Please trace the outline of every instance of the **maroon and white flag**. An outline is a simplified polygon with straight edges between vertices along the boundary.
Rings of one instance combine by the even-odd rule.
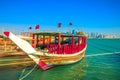
[[[72,22],[70,22],[69,25],[72,26]]]
[[[35,27],[36,30],[40,28],[39,24],[38,26],[37,24]]]
[[[30,26],[29,29],[30,30],[33,28]]]
[[[58,28],[60,28],[62,24],[63,23],[58,23]]]

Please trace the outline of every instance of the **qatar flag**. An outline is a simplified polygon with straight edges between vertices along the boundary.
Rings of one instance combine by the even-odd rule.
[[[30,25],[29,29],[31,30],[32,28]]]
[[[69,25],[72,26],[72,22],[70,22]]]
[[[58,28],[60,28],[62,24],[63,23],[58,23]]]
[[[35,27],[36,30],[40,28],[39,24],[38,26],[37,24]]]

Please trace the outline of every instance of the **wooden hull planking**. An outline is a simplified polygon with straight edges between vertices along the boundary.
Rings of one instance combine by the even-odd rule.
[[[42,61],[46,63],[48,65],[61,65],[74,63],[82,59],[82,57],[84,57],[85,50],[84,52],[83,50],[83,52],[75,56],[70,56],[62,57],[58,56],[60,57],[56,56],[39,56],[39,57],[41,60]]]

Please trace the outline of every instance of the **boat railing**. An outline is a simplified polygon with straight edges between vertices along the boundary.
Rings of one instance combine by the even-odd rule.
[[[49,44],[47,47],[47,48],[49,51],[49,53],[53,53],[56,54],[58,50],[58,45],[56,44]]]
[[[63,44],[59,47],[58,46],[58,44],[51,44],[48,46],[47,47],[47,48],[49,52],[49,53],[56,54],[73,54],[78,52],[84,48],[86,43],[84,42],[81,44],[74,44],[76,45],[68,44]],[[59,48],[59,50],[57,49]]]

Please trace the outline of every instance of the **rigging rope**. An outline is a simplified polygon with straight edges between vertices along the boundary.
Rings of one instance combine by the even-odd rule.
[[[106,53],[96,54],[86,55],[86,57],[93,56],[100,56],[105,55],[116,54],[120,54],[120,52],[110,52]]]
[[[27,74],[22,77],[21,77],[25,71],[25,70],[24,68],[19,78],[19,80],[23,80],[25,78],[31,73],[32,73],[35,68],[36,68],[37,64],[33,67],[34,68],[30,70]]]

